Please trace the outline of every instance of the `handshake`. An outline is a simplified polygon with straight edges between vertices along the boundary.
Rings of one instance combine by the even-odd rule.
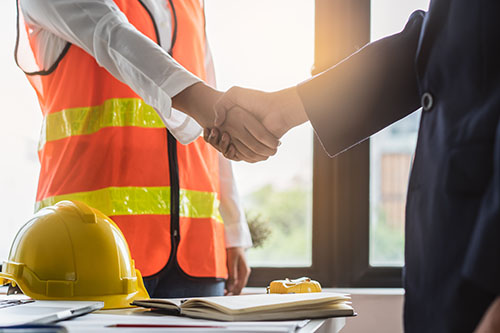
[[[217,92],[218,98],[213,105],[213,110],[203,110],[209,113],[213,112],[214,117],[212,122],[199,122],[204,128],[204,139],[222,153],[226,158],[237,161],[244,161],[252,163],[265,160],[276,153],[280,143],[279,139],[290,129],[307,121],[308,119],[300,98],[295,87],[271,93],[237,87],[233,87],[225,93]]]

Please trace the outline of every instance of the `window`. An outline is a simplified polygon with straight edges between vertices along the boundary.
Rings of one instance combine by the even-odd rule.
[[[370,236],[369,261],[371,266],[402,266],[404,262],[404,230],[406,195],[411,163],[415,148],[420,116],[420,112],[416,112],[403,119],[373,136],[370,140]],[[406,1],[388,0],[371,0],[371,41],[375,40],[402,30],[410,14],[417,9],[424,9],[428,7],[429,0],[410,0]]]
[[[403,263],[403,223],[407,181],[418,128],[419,113],[415,113],[330,161],[321,155],[317,143],[315,147],[315,178],[323,179],[321,183],[315,182],[314,194],[315,218],[313,226],[329,231],[331,245],[321,249],[332,254],[321,259],[322,263],[331,265],[327,273],[322,274],[331,285],[347,287],[401,287],[401,267]],[[370,41],[400,31],[403,27],[412,11],[418,8],[426,8],[428,1],[367,0],[354,2],[347,0],[332,1],[328,0],[316,0],[316,43],[315,66],[319,72],[341,60]]]
[[[313,171],[302,172],[301,180],[312,179],[313,188],[312,217],[312,246],[308,261],[293,255],[295,262],[286,257],[290,248],[299,243],[291,234],[284,234],[284,243],[270,242],[260,250],[248,252],[253,269],[250,285],[265,285],[270,279],[306,275],[319,279],[325,286],[400,286],[403,242],[403,226],[406,185],[418,127],[419,114],[414,114],[377,135],[338,157],[329,159],[315,138],[313,145]],[[265,90],[275,90],[298,83],[308,76],[308,57],[292,58],[298,55],[286,43],[303,45],[303,52],[312,34],[302,40],[300,33],[308,32],[313,5],[315,9],[315,51],[313,72],[317,73],[333,65],[371,40],[394,33],[402,29],[410,14],[415,8],[425,8],[427,0],[400,1],[394,0],[353,1],[345,0],[317,0],[313,3],[304,1],[276,1],[264,3],[257,2],[226,0],[227,3],[207,1],[207,26],[216,64],[220,88],[225,89],[234,84]],[[275,178],[281,179],[291,165],[287,157],[287,146],[311,138],[305,127],[291,131],[285,139],[278,155],[269,161],[256,165],[237,163],[235,167],[236,177],[248,208],[260,213],[271,207],[278,218],[270,221],[273,229],[278,220],[287,221],[289,209],[282,209],[271,188],[282,189]],[[310,235],[305,227],[299,227],[303,240],[309,241]],[[293,150],[292,156],[310,156],[306,150]],[[255,189],[269,200],[254,200]],[[301,193],[301,211],[310,199]],[[303,181],[299,191],[307,191],[307,183]],[[295,17],[289,14],[298,9],[295,22],[288,22]],[[229,32],[224,32],[228,24],[234,28]],[[265,261],[257,255],[266,254]],[[266,190],[259,184],[269,184]],[[292,30],[297,26],[301,26],[298,32]],[[230,49],[230,54],[219,52]],[[296,69],[300,75],[292,76]],[[257,27],[253,24],[258,16]],[[233,46],[224,48],[222,44]]]
[[[38,137],[40,131],[42,118],[36,95],[23,74],[17,67],[14,61],[13,54],[16,36],[16,1],[1,1],[0,6],[0,26],[4,37],[2,39],[4,47],[0,48],[0,62],[2,77],[0,81],[0,98],[2,102],[2,112],[0,124],[0,205],[1,218],[0,227],[0,263],[8,258],[9,249],[14,237],[18,230],[28,219],[33,214],[39,167],[37,155]]]
[[[207,34],[214,57],[218,87],[224,91],[234,85],[271,91],[288,87],[309,77],[314,58],[314,0],[286,0],[264,1],[220,0],[206,2]],[[250,264],[255,267],[309,267],[312,262],[312,161],[313,134],[310,124],[305,124],[286,134],[282,140],[282,145],[278,154],[267,161],[254,164],[248,164],[244,162],[233,163],[235,177],[250,224],[255,226],[260,220],[263,233],[271,232],[262,247],[250,249],[248,255]]]

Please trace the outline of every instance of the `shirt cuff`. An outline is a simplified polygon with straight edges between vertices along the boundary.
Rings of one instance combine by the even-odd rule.
[[[226,248],[241,247],[246,249],[251,248],[253,244],[252,245],[251,235],[246,221],[241,221],[237,223],[231,224],[225,223],[225,236]]]
[[[165,125],[172,134],[180,143],[185,145],[190,143],[197,139],[202,134],[203,128],[193,118],[178,110],[171,107],[172,98],[187,88],[201,81],[200,79],[188,72],[183,70],[179,70],[171,75],[160,87],[167,97],[161,104],[160,102],[161,108],[156,110]]]

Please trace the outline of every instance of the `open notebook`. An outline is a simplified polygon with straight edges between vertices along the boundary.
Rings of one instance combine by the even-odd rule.
[[[354,311],[350,304],[350,296],[343,294],[323,293],[281,294],[269,294],[211,297],[207,297],[183,299],[160,299],[136,300],[131,304],[144,307],[164,310],[169,314],[177,314],[197,318],[226,321],[250,321],[273,320],[289,320],[319,318],[354,315]]]

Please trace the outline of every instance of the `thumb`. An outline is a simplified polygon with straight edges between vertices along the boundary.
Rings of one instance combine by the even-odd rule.
[[[214,111],[215,115],[214,126],[218,127],[222,125],[226,118],[227,112],[232,108],[237,105],[237,96],[239,87],[232,87],[225,93],[223,95],[214,105]]]
[[[214,106],[215,115],[214,122],[214,126],[217,127],[221,126],[224,122],[226,118],[226,114],[228,109],[230,109],[231,108],[226,108],[225,103],[221,101],[222,102],[217,102]]]

